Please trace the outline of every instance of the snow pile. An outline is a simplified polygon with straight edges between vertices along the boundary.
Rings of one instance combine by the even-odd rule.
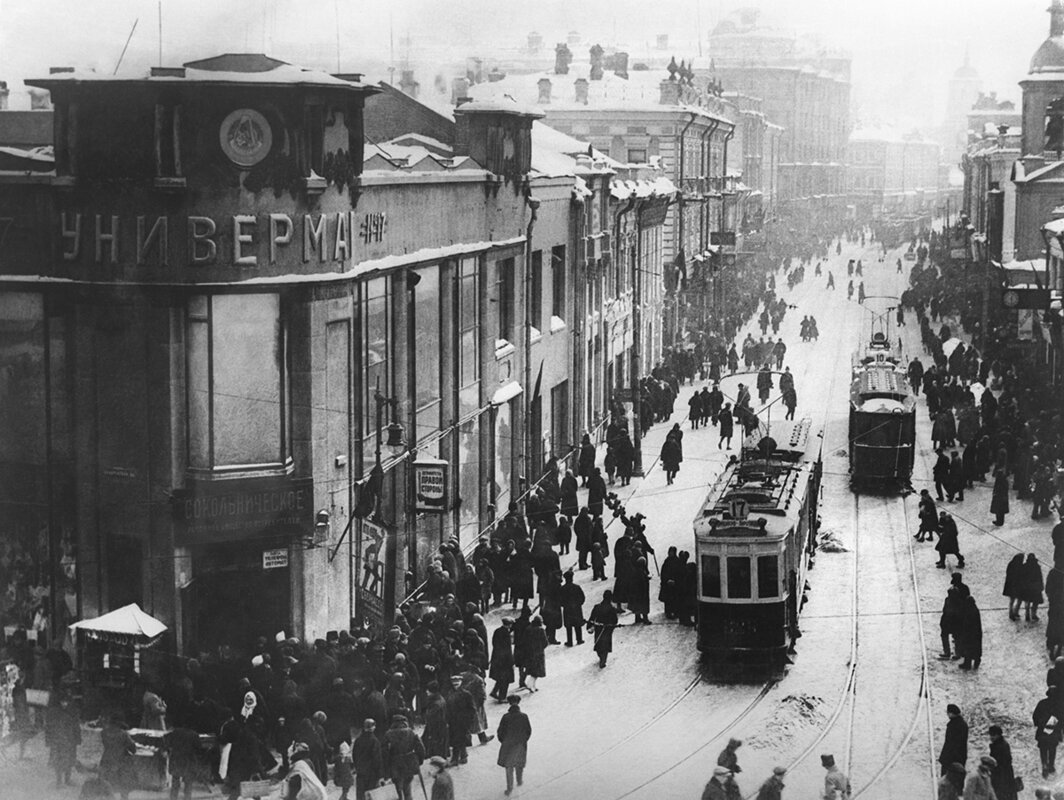
[[[827,714],[821,710],[825,703],[824,699],[818,696],[800,693],[785,696],[777,706],[771,719],[761,727],[759,732],[748,737],[746,744],[755,749],[768,751],[773,753],[786,752],[793,739],[803,740],[806,731],[820,729],[826,722]]]
[[[848,552],[849,548],[844,545],[838,533],[831,529],[824,529],[818,534],[819,543],[817,549],[823,552]]]

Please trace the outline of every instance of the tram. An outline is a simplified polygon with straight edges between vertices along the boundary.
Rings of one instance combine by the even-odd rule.
[[[738,458],[733,458],[713,484],[693,523],[698,581],[697,646],[707,659],[782,660],[792,651],[799,634],[798,620],[810,557],[815,549],[822,468],[821,455],[822,434],[813,431],[811,419],[773,423],[770,436],[756,434],[745,442]]]
[[[915,454],[916,400],[909,386],[903,356],[884,330],[874,330],[867,345],[853,360],[849,418],[849,465],[852,487],[856,492],[866,488],[881,489],[909,489]]]

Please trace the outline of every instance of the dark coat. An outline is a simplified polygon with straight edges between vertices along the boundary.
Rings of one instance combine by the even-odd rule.
[[[722,409],[718,415],[718,421],[721,438],[730,438],[733,434],[733,417],[730,409]]]
[[[990,514],[1007,514],[1009,511],[1009,490],[1008,481],[1004,474],[998,474],[995,478],[992,493],[992,498],[990,509]]]
[[[1024,568],[1024,555],[1018,554],[1011,559],[1006,568],[1005,579],[1002,595],[1012,598],[1021,596],[1023,574]]]
[[[660,454],[660,459],[662,463],[662,468],[667,471],[677,471],[682,460],[682,451],[681,444],[674,437],[668,436],[663,444]]]
[[[560,485],[561,499],[561,506],[560,510],[562,514],[571,517],[575,517],[579,512],[579,506],[577,494],[578,484],[576,477],[568,474],[562,480]]]
[[[607,492],[605,482],[601,475],[592,475],[588,482],[588,500],[587,505],[590,512],[593,516],[601,516]]]
[[[363,732],[355,740],[352,744],[352,766],[355,772],[370,786],[374,786],[380,781],[384,774],[383,761],[383,753],[380,740],[375,733]]]
[[[383,746],[385,759],[388,769],[396,783],[404,782],[410,778],[418,774],[421,764],[425,758],[425,752],[421,739],[406,725],[399,727],[393,727],[386,732]]]
[[[982,635],[981,614],[973,598],[969,597],[965,601],[962,609],[957,637],[960,651],[965,658],[975,660],[981,659],[982,653]]]
[[[109,725],[103,729],[101,736],[102,746],[102,753],[99,765],[99,776],[119,791],[126,788],[132,788],[133,783],[132,762],[133,755],[136,751],[136,745],[125,729],[113,725]]]
[[[964,765],[967,760],[968,736],[968,723],[959,715],[949,719],[945,731],[943,743],[938,760],[940,764],[947,765],[955,762]]]
[[[1015,781],[1015,775],[1012,760],[1011,747],[1003,737],[996,741],[992,741],[989,746],[989,754],[996,760],[997,766],[991,770],[991,783],[998,800],[1017,800],[1017,795]]]
[[[648,614],[650,609],[650,595],[649,591],[650,577],[646,564],[633,563],[629,565],[628,598],[628,607],[631,612],[637,614]]]
[[[448,706],[441,696],[435,692],[431,692],[426,696],[424,710],[425,726],[420,737],[427,757],[437,756],[449,757],[451,741],[448,720]]]
[[[531,736],[532,731],[529,718],[515,705],[511,705],[506,714],[500,719],[496,734],[500,743],[500,747],[497,764],[503,767],[517,767],[524,768],[527,761],[527,744]]]
[[[575,537],[575,545],[578,552],[590,551],[591,547],[591,539],[592,521],[590,516],[585,514],[579,514],[573,522],[573,526]]]
[[[1029,558],[1021,567],[1018,596],[1024,601],[1040,605],[1044,600],[1043,596],[1044,582],[1041,567],[1037,560]]]
[[[561,603],[563,615],[563,621],[566,626],[581,626],[584,622],[582,606],[585,601],[585,595],[581,587],[575,583],[569,583],[562,586],[561,593]]]
[[[505,683],[512,683],[514,679],[514,656],[510,630],[505,626],[500,626],[492,635],[492,650],[488,676],[493,680]]]
[[[594,606],[589,617],[589,625],[594,633],[594,649],[599,654],[612,652],[612,644],[613,632],[618,623],[617,612],[611,603],[603,601]]]
[[[587,478],[592,474],[592,470],[595,464],[596,451],[594,445],[588,440],[581,444],[578,460],[578,474],[583,477]]]
[[[449,740],[452,747],[467,746],[471,743],[470,732],[476,720],[476,708],[470,693],[463,688],[453,689],[446,699],[447,722],[449,733]]]
[[[530,625],[526,631],[522,642],[526,657],[524,663],[527,674],[537,678],[546,676],[545,654],[548,644],[546,633],[541,625]]]
[[[511,596],[515,599],[531,599],[534,594],[533,567],[532,557],[528,550],[520,549],[509,559],[509,569],[511,584]]]
[[[45,742],[50,751],[49,762],[56,771],[64,771],[72,769],[75,765],[78,745],[82,742],[80,725],[77,714],[72,707],[64,707],[53,705],[47,709],[45,728]]]
[[[939,539],[935,546],[935,548],[943,557],[948,554],[959,554],[959,545],[958,532],[955,520],[951,517],[940,517],[939,522]]]

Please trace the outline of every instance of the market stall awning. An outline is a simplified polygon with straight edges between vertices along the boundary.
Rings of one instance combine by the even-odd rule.
[[[71,630],[83,632],[91,638],[123,644],[151,645],[167,630],[167,626],[142,610],[137,604],[130,604],[94,619],[75,622],[69,626]]]

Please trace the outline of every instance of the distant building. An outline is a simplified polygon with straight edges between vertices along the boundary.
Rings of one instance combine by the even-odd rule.
[[[796,37],[760,25],[755,10],[744,10],[721,22],[709,35],[710,66],[694,70],[702,79],[719,81],[725,90],[760,98],[766,119],[781,126],[778,200],[782,208],[805,213],[825,212],[828,216],[841,212],[848,196],[845,174],[846,147],[850,130],[850,58],[847,54],[812,50]]]
[[[966,48],[964,62],[953,74],[948,84],[946,110],[938,138],[943,148],[943,159],[949,164],[958,164],[967,144],[969,127],[968,122],[968,114],[980,96],[982,82],[978,72],[971,66],[968,52]]]
[[[901,135],[889,129],[859,128],[850,135],[848,157],[851,203],[858,219],[869,219],[887,215],[911,214],[933,209],[938,201],[939,185],[940,146],[916,133]]]

